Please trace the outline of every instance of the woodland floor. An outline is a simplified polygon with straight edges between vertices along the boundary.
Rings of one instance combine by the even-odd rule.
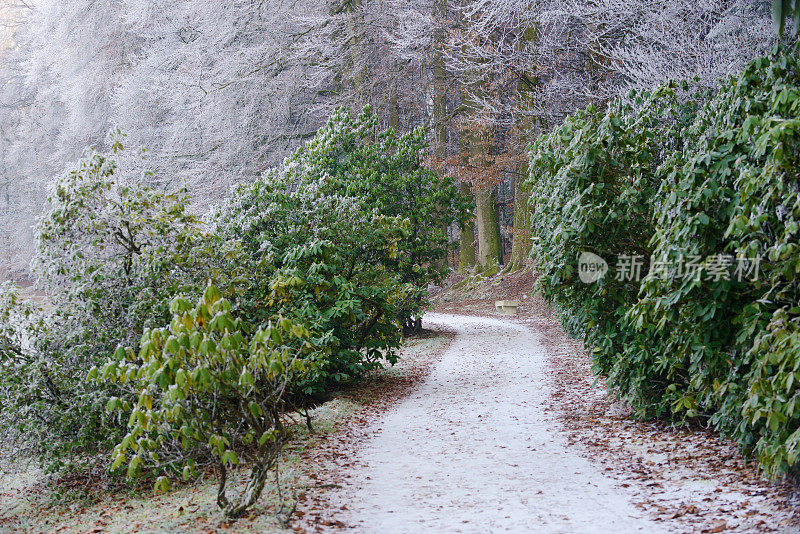
[[[624,405],[613,401],[591,375],[589,359],[581,343],[565,335],[553,311],[531,293],[533,278],[529,271],[476,281],[452,279],[450,288],[434,295],[437,313],[425,316],[425,325],[456,331],[454,340],[435,362],[421,385],[353,429],[337,444],[338,458],[319,473],[324,483],[308,494],[300,513],[314,511],[293,524],[295,531],[416,532],[657,532],[702,533],[725,532],[799,532],[797,487],[792,481],[775,484],[760,479],[755,463],[743,460],[734,444],[702,429],[683,429],[632,419]],[[519,313],[513,317],[502,317],[493,310],[494,300],[520,299]]]
[[[287,532],[292,526],[311,519],[315,529],[330,529],[336,526],[314,507],[310,496],[323,493],[331,487],[323,480],[332,465],[349,466],[346,456],[349,437],[393,403],[416,387],[435,359],[450,342],[452,335],[447,331],[427,331],[407,341],[401,352],[401,361],[394,367],[373,373],[357,384],[345,388],[313,411],[314,432],[310,434],[299,419],[294,427],[295,437],[285,451],[280,471],[280,485],[269,482],[259,503],[243,518],[234,523],[223,521],[215,503],[216,483],[210,470],[197,482],[178,486],[166,494],[153,496],[151,483],[135,488],[117,484],[105,477],[101,464],[95,471],[54,479],[29,466],[11,463],[0,448],[0,533],[181,533],[250,533]],[[247,471],[237,472],[233,482],[239,488],[244,487]],[[297,510],[285,525],[281,523],[296,506]]]
[[[434,295],[437,313],[425,316],[426,333],[405,346],[401,363],[341,392],[315,411],[316,431],[309,435],[300,424],[281,471],[281,495],[273,484],[251,514],[234,524],[223,522],[215,508],[213,480],[203,480],[154,498],[149,492],[112,487],[102,477],[53,480],[29,469],[0,464],[0,532],[276,532],[285,529],[274,516],[278,509],[294,511],[285,526],[297,532],[353,531],[358,532],[800,532],[795,484],[771,484],[760,479],[754,463],[743,460],[734,445],[701,429],[679,429],[631,419],[624,406],[613,402],[591,376],[588,357],[580,343],[565,336],[554,315],[538,297],[528,297],[534,278],[526,272],[461,283]],[[493,301],[518,298],[522,303],[516,317],[502,317],[493,310]]]
[[[609,396],[601,382],[596,382],[590,370],[590,359],[580,342],[565,334],[555,313],[539,296],[532,295],[533,275],[528,270],[510,275],[501,274],[474,284],[455,276],[450,283],[460,284],[434,296],[438,311],[482,316],[497,317],[494,307],[494,300],[516,299],[521,303],[517,315],[511,319],[529,327],[542,342],[547,354],[547,383],[549,398],[546,409],[555,421],[555,428],[565,436],[571,451],[588,459],[618,486],[627,490],[636,508],[672,532],[800,532],[800,491],[797,480],[769,483],[762,479],[754,462],[744,460],[734,444],[705,429],[676,428],[661,423],[638,421],[632,418],[626,407]]]

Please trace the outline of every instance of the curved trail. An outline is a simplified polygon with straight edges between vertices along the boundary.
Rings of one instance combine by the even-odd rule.
[[[425,316],[426,323],[454,329],[456,336],[424,383],[373,424],[375,435],[362,445],[355,460],[361,467],[352,472],[345,486],[331,497],[345,507],[341,520],[356,531],[388,533],[401,532],[548,532],[660,532],[664,527],[644,517],[630,502],[630,496],[574,450],[570,450],[544,409],[549,400],[545,350],[534,332],[524,325],[503,319],[432,314]]]

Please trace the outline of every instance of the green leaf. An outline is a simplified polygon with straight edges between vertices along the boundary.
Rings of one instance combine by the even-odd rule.
[[[154,493],[158,494],[161,493],[165,493],[169,490],[170,482],[168,478],[164,476],[161,476],[156,479],[154,486]]]

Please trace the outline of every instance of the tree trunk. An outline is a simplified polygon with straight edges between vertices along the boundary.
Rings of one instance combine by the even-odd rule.
[[[480,181],[475,186],[475,204],[477,244],[477,263],[481,271],[491,266],[498,266],[502,264],[502,246],[499,225],[499,216],[495,200],[495,188],[489,156],[489,148],[488,133],[479,131],[473,131],[470,140],[471,165],[482,166],[486,169]]]
[[[433,42],[433,123],[434,143],[433,152],[435,158],[441,166],[447,157],[447,126],[446,122],[447,110],[447,74],[444,56],[444,48],[446,44],[446,35],[444,25],[447,12],[447,0],[434,0],[433,9],[434,19]],[[436,264],[440,267],[447,267],[447,256],[443,256]],[[448,229],[446,225],[442,229],[443,235],[448,236]],[[440,206],[440,209],[448,209],[448,206]]]
[[[398,103],[397,92],[395,88],[391,88],[391,93],[388,104],[388,126],[397,132],[399,131],[400,125],[399,108]]]
[[[522,159],[518,166],[518,176],[515,183],[514,214],[512,237],[512,250],[508,270],[512,272],[523,268],[528,260],[532,244],[531,238],[532,234],[530,223],[530,205],[531,189],[527,183],[529,169],[526,156],[522,154]],[[517,80],[516,91],[520,104],[520,108],[532,105],[536,96],[535,87],[539,85],[535,71],[526,73]],[[517,149],[523,153],[528,140],[538,132],[537,124],[526,121],[525,126],[521,131],[528,134],[521,134]],[[521,53],[527,44],[538,39],[538,32],[534,26],[524,30],[517,44],[517,50]],[[546,129],[546,124],[540,124],[542,131]]]
[[[433,8],[434,12],[433,53],[433,77],[434,81],[433,88],[434,92],[433,101],[434,134],[435,140],[434,152],[437,159],[442,160],[446,158],[447,127],[446,122],[446,78],[447,74],[443,51],[446,37],[445,30],[443,26],[447,11],[447,0],[435,0]]]
[[[461,230],[459,252],[458,268],[459,272],[470,270],[475,266],[476,258],[475,235],[474,219],[471,219]],[[462,194],[471,196],[471,190],[468,184],[462,182],[458,185]]]
[[[495,201],[494,187],[486,189],[480,189],[475,192],[476,206],[476,220],[478,248],[478,264],[481,269],[502,264],[502,258],[501,239],[499,227],[499,218]]]
[[[349,15],[347,23],[350,43],[349,49],[350,53],[350,71],[353,93],[353,98],[357,105],[362,105],[366,102],[365,89],[365,80],[366,76],[365,67],[365,57],[363,49],[365,37],[365,25],[362,4],[362,0],[352,0],[349,7]]]
[[[252,467],[249,481],[242,495],[235,502],[231,502],[226,495],[227,474],[227,470],[224,464],[218,464],[219,475],[217,501],[218,506],[222,511],[226,517],[233,519],[240,517],[249,508],[254,505],[262,493],[271,468],[274,462],[270,461],[259,461]]]
[[[519,176],[516,181],[514,205],[514,216],[512,238],[512,249],[509,270],[514,271],[522,269],[527,261],[531,248],[530,208],[529,204],[530,196],[530,188],[527,184],[527,178],[528,164],[523,162],[519,167]]]

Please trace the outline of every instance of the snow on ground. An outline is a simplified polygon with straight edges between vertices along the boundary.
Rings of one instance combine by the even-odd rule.
[[[371,437],[360,446],[353,463],[362,467],[353,470],[340,489],[329,495],[330,503],[343,510],[336,518],[357,531],[389,533],[400,532],[664,532],[664,526],[651,520],[632,504],[632,495],[569,447],[564,436],[545,409],[551,394],[547,375],[547,355],[537,334],[524,324],[496,318],[433,314],[425,316],[426,322],[455,331],[456,337],[421,386],[372,423]]]

